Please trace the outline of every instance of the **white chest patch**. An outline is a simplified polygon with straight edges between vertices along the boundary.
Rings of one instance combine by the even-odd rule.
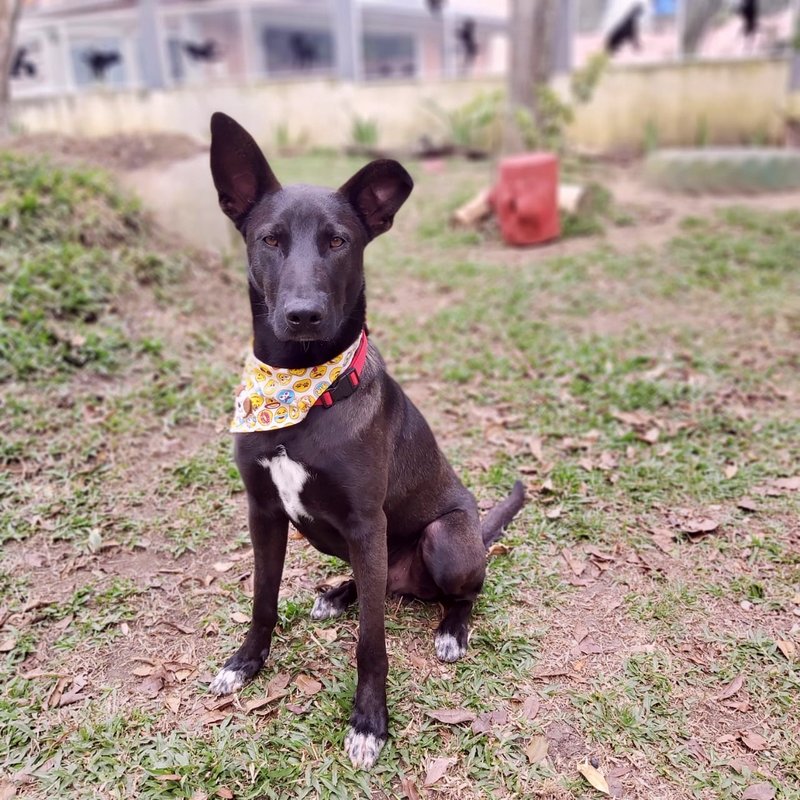
[[[311,515],[307,511],[301,502],[300,495],[302,489],[309,476],[309,474],[303,465],[290,459],[286,453],[285,448],[279,446],[277,455],[271,459],[263,458],[259,460],[260,465],[269,470],[286,513],[293,522],[297,522],[303,518],[311,519]]]

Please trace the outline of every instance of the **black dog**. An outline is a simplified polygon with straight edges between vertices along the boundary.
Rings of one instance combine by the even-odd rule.
[[[384,603],[387,592],[441,602],[448,608],[435,636],[436,653],[441,660],[454,661],[466,653],[470,612],[484,581],[486,549],[523,505],[523,487],[518,481],[507,499],[490,511],[481,524],[475,499],[456,477],[423,417],[389,375],[375,346],[369,343],[363,364],[341,375],[323,396],[301,422],[276,430],[245,433],[235,437],[235,457],[247,490],[250,529],[255,561],[253,617],[245,642],[212,682],[210,691],[220,694],[236,691],[259,672],[270,650],[290,520],[317,549],[351,563],[354,579],[317,597],[311,614],[316,620],[337,616],[359,599],[358,685],[345,748],[354,766],[371,768],[387,738],[386,678],[388,669],[384,623]],[[337,191],[311,186],[281,187],[252,137],[232,119],[218,112],[212,116],[211,170],[222,210],[233,220],[246,242],[255,357],[266,365],[296,372],[327,363],[360,341],[365,324],[364,249],[371,239],[391,228],[394,216],[412,190],[412,180],[401,164],[387,159],[370,162]]]

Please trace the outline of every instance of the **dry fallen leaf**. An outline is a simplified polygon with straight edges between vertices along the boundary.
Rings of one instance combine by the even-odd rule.
[[[746,698],[740,701],[732,701],[724,702],[723,705],[730,710],[735,711],[742,713],[746,713],[751,708],[749,700]]]
[[[420,800],[420,796],[415,783],[412,779],[405,775],[401,776],[401,788],[407,800]]]
[[[754,512],[758,511],[758,506],[752,498],[748,497],[742,497],[737,503],[737,507],[745,511]]]
[[[10,652],[14,649],[16,642],[15,638],[13,636],[9,636],[2,640],[0,640],[0,653],[6,653]]]
[[[338,634],[336,628],[321,628],[317,630],[316,635],[322,640],[328,643],[334,642],[337,638]]]
[[[702,762],[709,763],[710,760],[702,744],[693,738],[688,740],[686,744],[687,752],[697,760]]]
[[[467,722],[471,722],[476,719],[476,715],[472,712],[466,709],[460,708],[451,708],[449,709],[440,709],[426,712],[427,716],[446,724],[457,724]]]
[[[78,688],[74,687],[68,691],[63,693],[59,700],[58,705],[59,707],[63,707],[77,703],[82,701],[88,699],[89,695],[82,693],[82,687]]]
[[[739,674],[714,698],[719,701],[727,699],[733,696],[742,688],[744,680],[744,674]]]
[[[578,770],[589,783],[597,790],[605,794],[610,794],[609,787],[605,777],[602,772],[587,762],[582,762],[577,767]]]
[[[651,529],[652,540],[658,549],[668,555],[672,556],[675,550],[676,545],[673,531],[666,528],[659,527]]]
[[[618,460],[615,454],[608,451],[603,451],[600,456],[598,465],[600,470],[607,471],[615,469],[618,465]]]
[[[471,731],[476,734],[486,733],[491,730],[492,724],[492,712],[483,712],[477,716],[477,718],[471,723]]]
[[[171,695],[164,698],[164,702],[167,708],[172,712],[177,714],[180,708],[181,701],[179,696]]]
[[[660,437],[660,431],[658,427],[652,427],[641,433],[636,435],[638,439],[652,445],[653,444],[657,443]]]
[[[580,642],[579,647],[580,652],[586,655],[603,653],[604,649],[601,645],[597,644],[589,635]]]
[[[511,547],[505,543],[499,542],[494,542],[490,547],[486,553],[491,556],[496,555],[505,555],[511,551]]]
[[[738,474],[738,467],[733,464],[729,464],[724,467],[724,471],[725,478],[730,480]]]
[[[639,428],[646,427],[652,423],[652,417],[642,411],[639,410],[630,412],[622,412],[616,411],[612,412],[612,417],[621,422],[632,427]]]
[[[551,519],[558,519],[562,514],[562,505],[557,505],[547,510],[545,513],[546,518]]]
[[[198,721],[201,726],[209,726],[219,724],[229,718],[229,715],[218,711],[209,712],[201,716]]]
[[[135,667],[131,670],[131,674],[140,677],[147,677],[153,674],[157,669],[155,665],[147,664],[140,664],[139,666]]]
[[[424,786],[428,787],[439,781],[445,774],[448,768],[457,762],[456,757],[441,757],[433,760],[428,767],[424,781]]]
[[[267,705],[289,694],[287,690],[278,690],[278,691],[268,693],[266,696],[249,700],[244,704],[245,713],[250,713]]]
[[[700,534],[711,533],[719,528],[719,522],[711,517],[705,516],[700,516],[696,517],[691,517],[682,521],[679,525],[680,530],[690,534]]]
[[[788,661],[793,661],[795,658],[797,650],[795,643],[789,640],[776,640],[776,645],[780,651]]]
[[[146,678],[139,686],[140,693],[149,699],[154,699],[162,689],[164,684],[162,677],[158,675],[152,675]]]
[[[747,730],[743,731],[739,731],[739,736],[743,744],[749,749],[755,751],[759,751],[767,749],[769,746],[768,741],[761,735],[752,731]]]
[[[540,762],[546,758],[549,747],[548,739],[542,735],[537,735],[532,737],[524,751],[530,763],[535,764]]]
[[[751,785],[746,788],[741,796],[741,800],[771,800],[775,797],[776,791],[772,784],[765,782],[760,782]]]
[[[47,707],[52,708],[58,707],[64,689],[70,684],[71,680],[69,677],[60,677],[57,681],[49,695],[46,703]]]
[[[17,789],[16,784],[5,780],[0,780],[0,800],[11,800],[15,797]]]
[[[250,622],[250,617],[249,615],[239,611],[231,613],[231,620],[237,623],[243,624]]]
[[[776,488],[791,491],[795,491],[800,490],[800,476],[793,476],[793,477],[774,479],[770,484]]]
[[[218,796],[224,800],[233,800],[234,794],[226,785],[217,789],[216,792],[217,796]]]
[[[181,776],[176,773],[170,773],[168,774],[162,774],[152,775],[155,780],[164,782],[171,781],[181,781]]]
[[[295,678],[295,685],[299,688],[301,692],[307,695],[313,695],[321,691],[322,685],[320,682],[309,676],[301,673]]]
[[[273,694],[287,688],[291,680],[291,676],[286,673],[278,673],[270,679],[267,685],[267,695]]]
[[[567,548],[562,548],[561,553],[562,557],[565,561],[575,576],[580,576],[585,570],[587,565],[586,562],[578,558]]]
[[[218,561],[213,564],[212,567],[216,572],[223,573],[228,571],[235,566],[235,562],[231,561]]]
[[[540,699],[535,695],[530,695],[525,700],[522,707],[522,714],[525,719],[532,720],[537,716],[540,706]]]

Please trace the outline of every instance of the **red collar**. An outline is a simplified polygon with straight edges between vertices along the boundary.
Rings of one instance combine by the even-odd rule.
[[[366,328],[361,333],[361,340],[348,369],[339,376],[317,400],[313,407],[329,408],[334,404],[348,397],[355,392],[360,383],[360,378],[366,361],[368,350],[368,338]]]

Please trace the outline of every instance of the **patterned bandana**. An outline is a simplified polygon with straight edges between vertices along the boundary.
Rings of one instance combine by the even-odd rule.
[[[234,433],[241,433],[276,430],[299,424],[319,399],[342,373],[348,369],[365,334],[363,333],[341,354],[319,366],[297,369],[271,367],[257,359],[252,351],[247,356],[240,385],[235,390],[235,409],[230,431]]]

